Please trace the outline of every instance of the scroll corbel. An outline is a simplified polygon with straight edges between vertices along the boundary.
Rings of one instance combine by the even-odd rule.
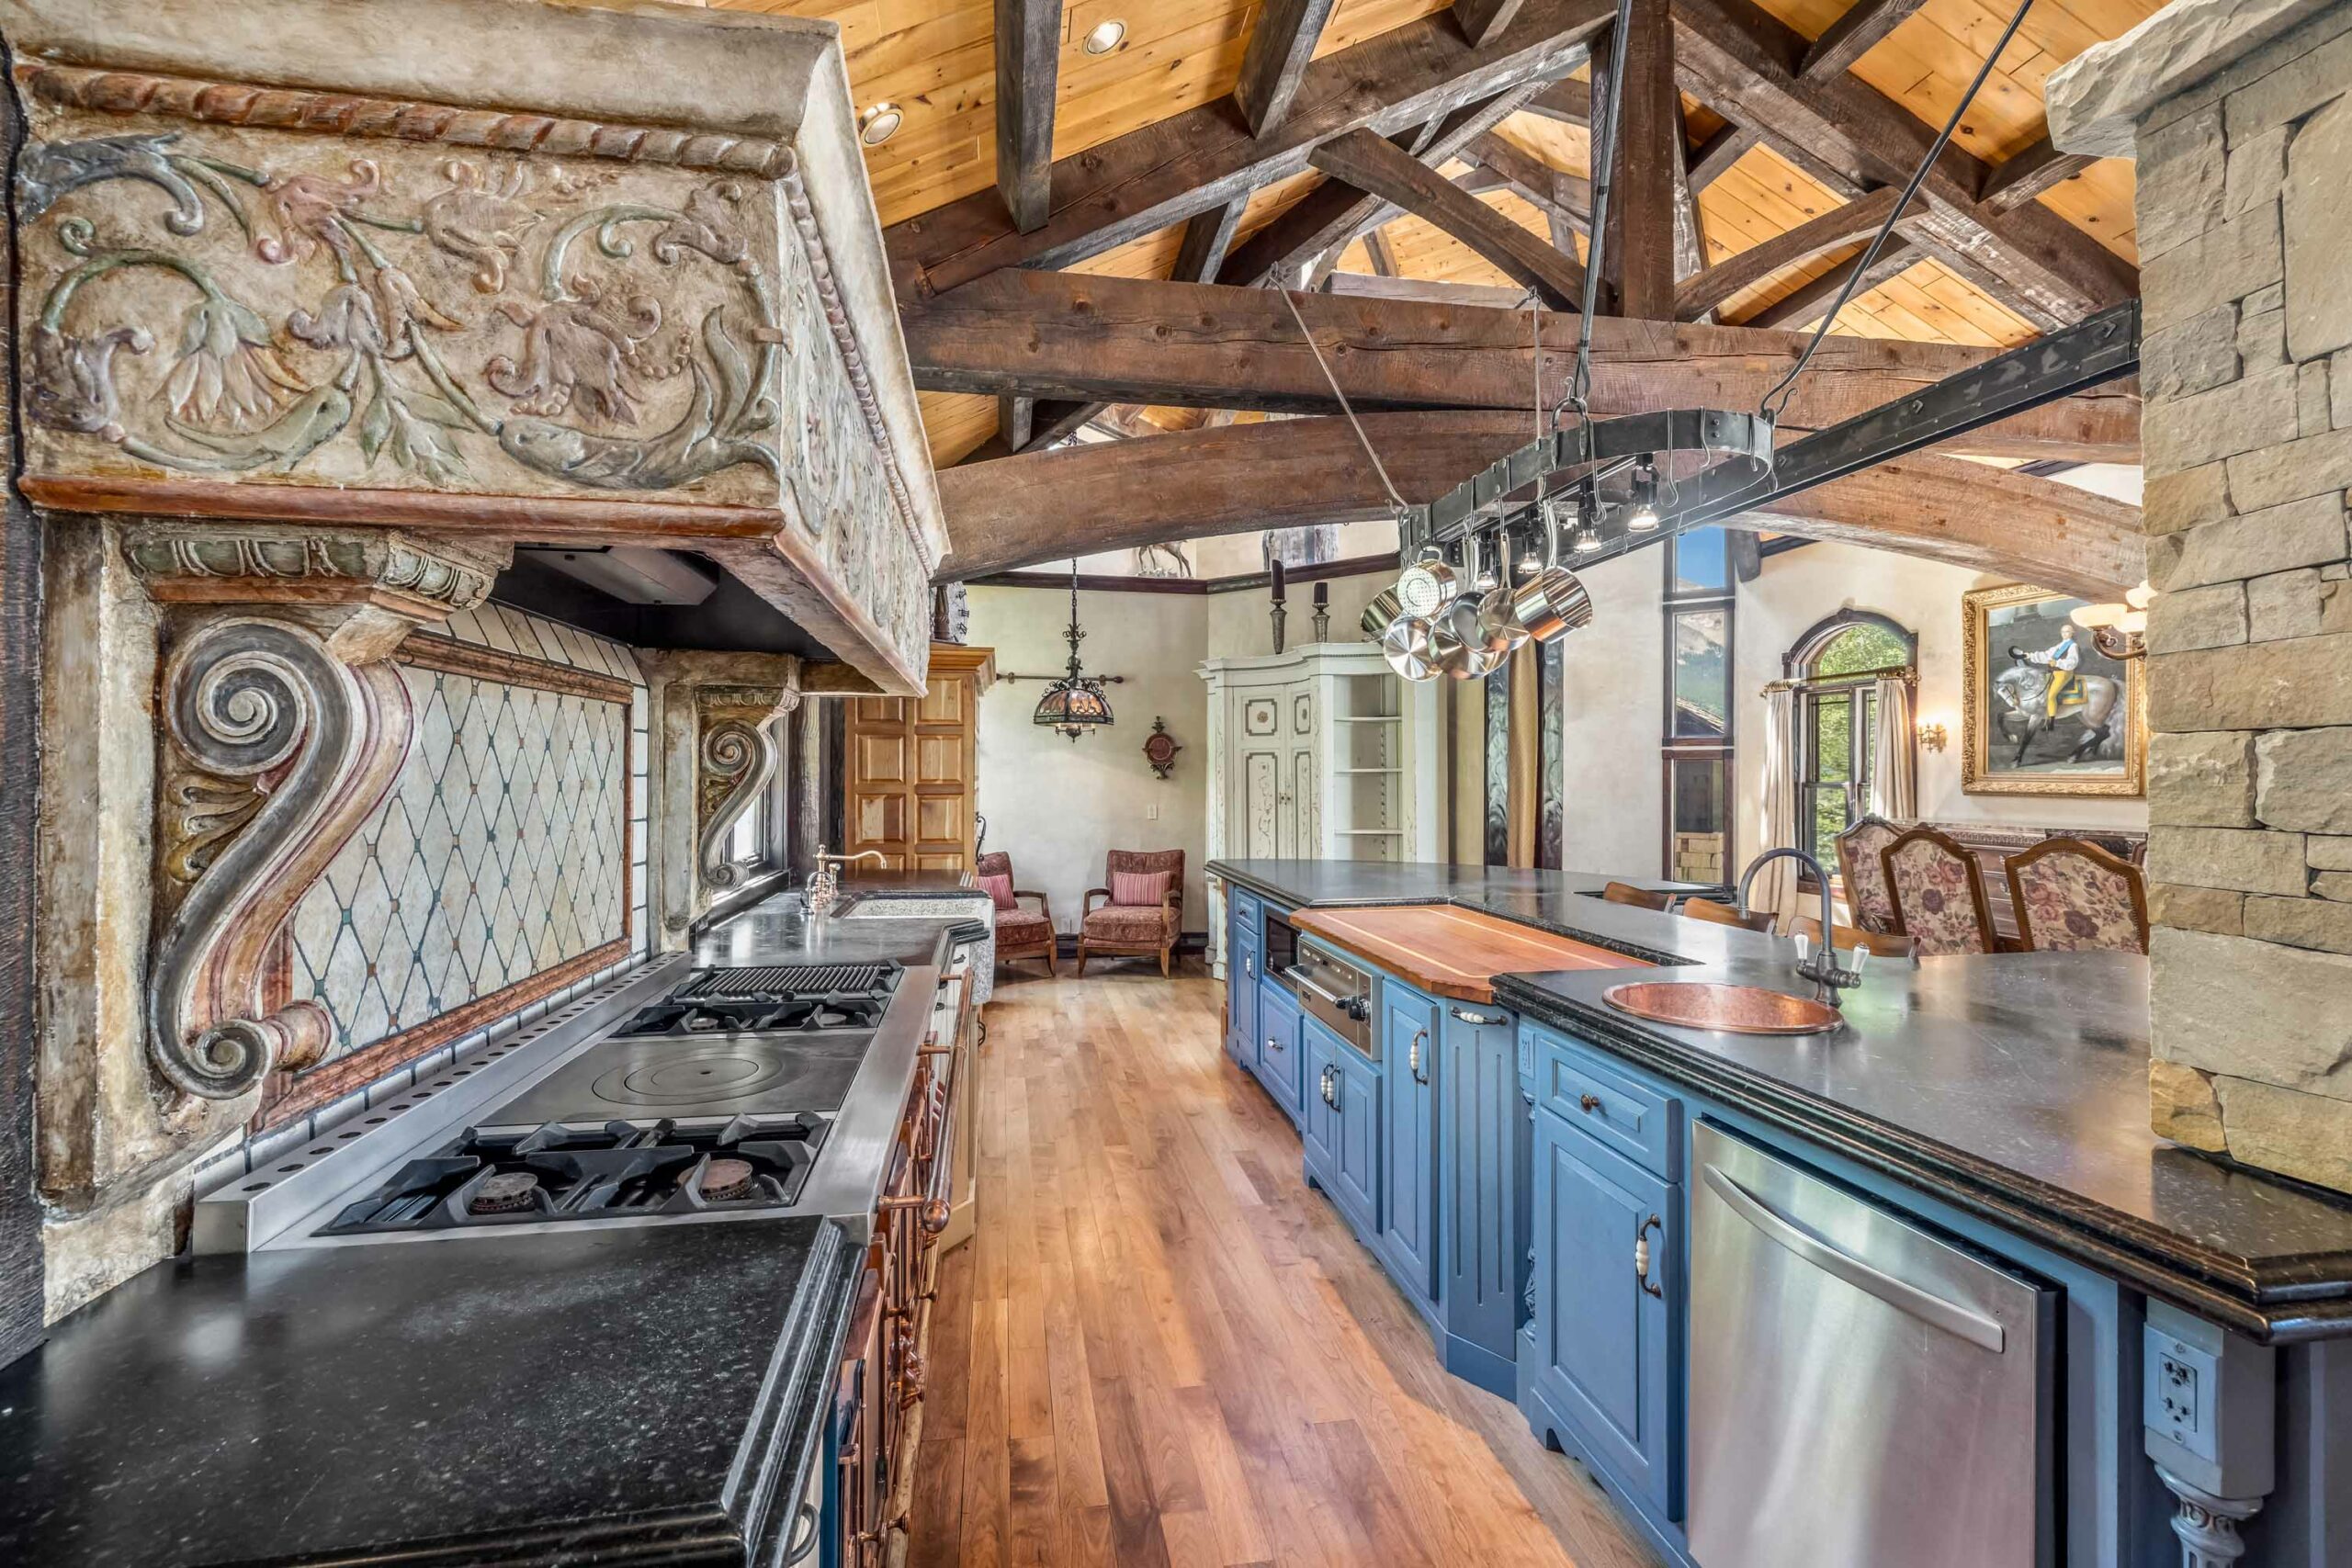
[[[786,690],[765,715],[755,717],[737,716],[713,717],[703,726],[700,750],[704,794],[708,802],[697,842],[696,860],[705,887],[722,892],[740,886],[746,878],[746,868],[728,853],[733,829],[775,779],[782,752],[776,730],[799,703],[799,694]]]

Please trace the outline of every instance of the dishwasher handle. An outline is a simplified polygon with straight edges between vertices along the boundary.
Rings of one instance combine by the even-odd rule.
[[[1885,1272],[1825,1241],[1777,1212],[1715,1165],[1703,1167],[1704,1182],[1738,1215],[1764,1235],[1810,1264],[1917,1318],[1997,1355],[2005,1349],[2006,1331],[2001,1324]]]

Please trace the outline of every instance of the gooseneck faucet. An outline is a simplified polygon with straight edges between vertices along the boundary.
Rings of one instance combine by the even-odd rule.
[[[1801,959],[1795,970],[1801,977],[1815,982],[1815,999],[1834,1005],[1838,990],[1860,986],[1860,971],[1868,949],[1858,943],[1854,951],[1854,968],[1849,969],[1838,965],[1834,936],[1835,927],[1828,876],[1816,858],[1796,848],[1783,847],[1765,851],[1747,865],[1738,884],[1736,908],[1741,916],[1747,915],[1749,889],[1759,870],[1781,857],[1795,860],[1812,871],[1819,892],[1821,943],[1819,952]]]
[[[831,855],[820,843],[814,858],[816,867],[803,891],[804,906],[810,919],[821,919],[828,916],[839,895],[838,866],[870,860],[888,864],[887,858],[880,851],[867,851],[850,855]]]

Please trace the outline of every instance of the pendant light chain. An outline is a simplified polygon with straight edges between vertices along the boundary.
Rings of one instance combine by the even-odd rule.
[[[1822,318],[1795,365],[1770,389],[1758,404],[1759,411],[1777,421],[1784,412],[1797,380],[1871,265],[1875,263],[1893,231],[1910,206],[1922,184],[1955,133],[1963,117],[2031,7],[2033,0],[2022,1],[1904,188],[1901,195],[1853,266],[1826,314]]]

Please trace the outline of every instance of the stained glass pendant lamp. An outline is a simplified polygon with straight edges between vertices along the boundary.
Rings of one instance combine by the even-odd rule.
[[[1114,718],[1101,679],[1083,674],[1078,648],[1085,634],[1080,626],[1078,608],[1078,565],[1072,558],[1070,619],[1065,634],[1069,649],[1066,674],[1053,682],[1040,699],[1033,718],[1035,725],[1051,728],[1074,742],[1094,729],[1112,726]]]

